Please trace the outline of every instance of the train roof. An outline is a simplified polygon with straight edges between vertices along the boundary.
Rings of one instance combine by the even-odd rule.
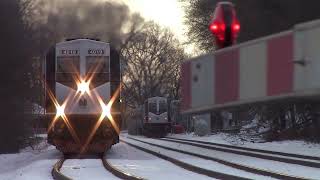
[[[57,43],[56,45],[71,44],[76,44],[84,42],[87,42],[97,44],[111,44],[106,42],[100,41],[99,41],[92,39],[88,39],[82,38],[84,39],[78,38],[80,39],[68,39],[65,41]]]
[[[162,97],[156,96],[157,97],[152,97],[147,99],[147,101],[152,101],[160,99],[167,100],[167,98],[166,97]]]
[[[231,2],[227,1],[220,1],[222,2],[218,2],[217,5],[229,5],[233,6],[235,5]]]
[[[100,39],[96,38],[67,38],[66,41],[78,40],[79,39],[84,39],[96,41],[102,41]]]

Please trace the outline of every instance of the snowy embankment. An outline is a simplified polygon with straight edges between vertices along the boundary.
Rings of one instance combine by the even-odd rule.
[[[31,148],[27,148],[23,150],[17,154],[0,154],[0,180],[24,180],[29,179],[36,180],[53,179],[51,175],[51,171],[53,166],[58,160],[61,156],[60,152],[57,151],[53,146],[49,146],[43,141],[37,148],[36,150],[32,150]]]
[[[233,175],[244,177],[251,179],[272,179],[272,178],[264,176],[257,175],[252,173],[250,173],[234,168],[225,165],[209,160],[202,159],[197,157],[180,153],[153,146],[139,142],[126,138],[129,135],[123,134],[120,138],[128,142],[139,146],[165,155],[179,160],[186,163],[206,169],[223,173]],[[183,173],[182,171],[179,177],[180,178],[171,178],[174,179],[196,179],[191,176],[187,175],[188,171],[186,170],[185,169]],[[140,139],[144,141],[146,141],[158,144],[158,140],[141,137],[138,137]],[[173,145],[169,145],[168,147],[185,150],[182,146],[175,144]],[[164,169],[168,173],[176,170],[179,167],[175,167],[171,168],[167,166],[168,167]],[[152,179],[157,178],[154,174]],[[164,179],[164,177],[159,177],[159,179]],[[205,176],[204,175],[205,179],[206,179],[210,178]],[[133,136],[131,137],[138,138],[136,137],[138,136]],[[156,166],[160,169],[161,167]],[[163,145],[166,143],[162,144]],[[196,152],[198,151],[193,151]]]
[[[244,141],[240,139],[235,135],[231,135],[224,133],[218,133],[213,135],[201,137],[197,136],[192,133],[190,134],[171,134],[167,137],[186,139],[203,141],[237,146],[252,148],[265,150],[283,152],[297,154],[320,157],[320,144],[310,143],[303,141],[297,140],[277,141],[273,142],[257,143],[253,143],[249,141]]]
[[[111,150],[107,153],[108,160],[112,165],[121,170],[129,173],[133,175],[139,176],[148,179],[158,180],[167,179],[172,179],[170,180],[179,179],[191,180],[196,179],[208,179],[208,177],[191,172],[177,166],[165,160],[159,158],[150,154],[144,152],[128,145],[123,143],[120,143],[114,146],[113,146]]]

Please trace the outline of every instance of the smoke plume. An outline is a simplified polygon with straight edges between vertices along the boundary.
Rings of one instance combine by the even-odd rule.
[[[104,41],[109,42],[118,47],[124,40],[125,34],[137,17],[143,19],[135,14],[133,16],[128,8],[125,4],[117,3],[113,1],[105,2],[94,0],[49,0],[51,1],[43,0],[38,0],[32,7],[32,18],[36,25],[38,30],[41,35],[42,39],[46,39],[52,45],[53,43],[61,41],[67,38],[96,38]]]

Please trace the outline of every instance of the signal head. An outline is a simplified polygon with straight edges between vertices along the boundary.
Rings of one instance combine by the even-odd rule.
[[[216,45],[220,48],[221,48],[232,45],[235,43],[237,38],[240,31],[240,24],[238,18],[237,18],[235,9],[234,5],[230,2],[219,2],[216,7],[214,14],[214,17],[212,21],[209,26],[209,29],[215,38],[216,40]]]

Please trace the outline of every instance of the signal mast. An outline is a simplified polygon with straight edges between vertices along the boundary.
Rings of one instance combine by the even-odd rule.
[[[209,29],[215,38],[215,43],[216,45],[219,49],[227,47],[232,45],[236,43],[236,40],[240,31],[240,24],[236,14],[236,12],[234,4],[230,2],[219,2],[216,7],[215,9],[213,18],[209,26]]]

